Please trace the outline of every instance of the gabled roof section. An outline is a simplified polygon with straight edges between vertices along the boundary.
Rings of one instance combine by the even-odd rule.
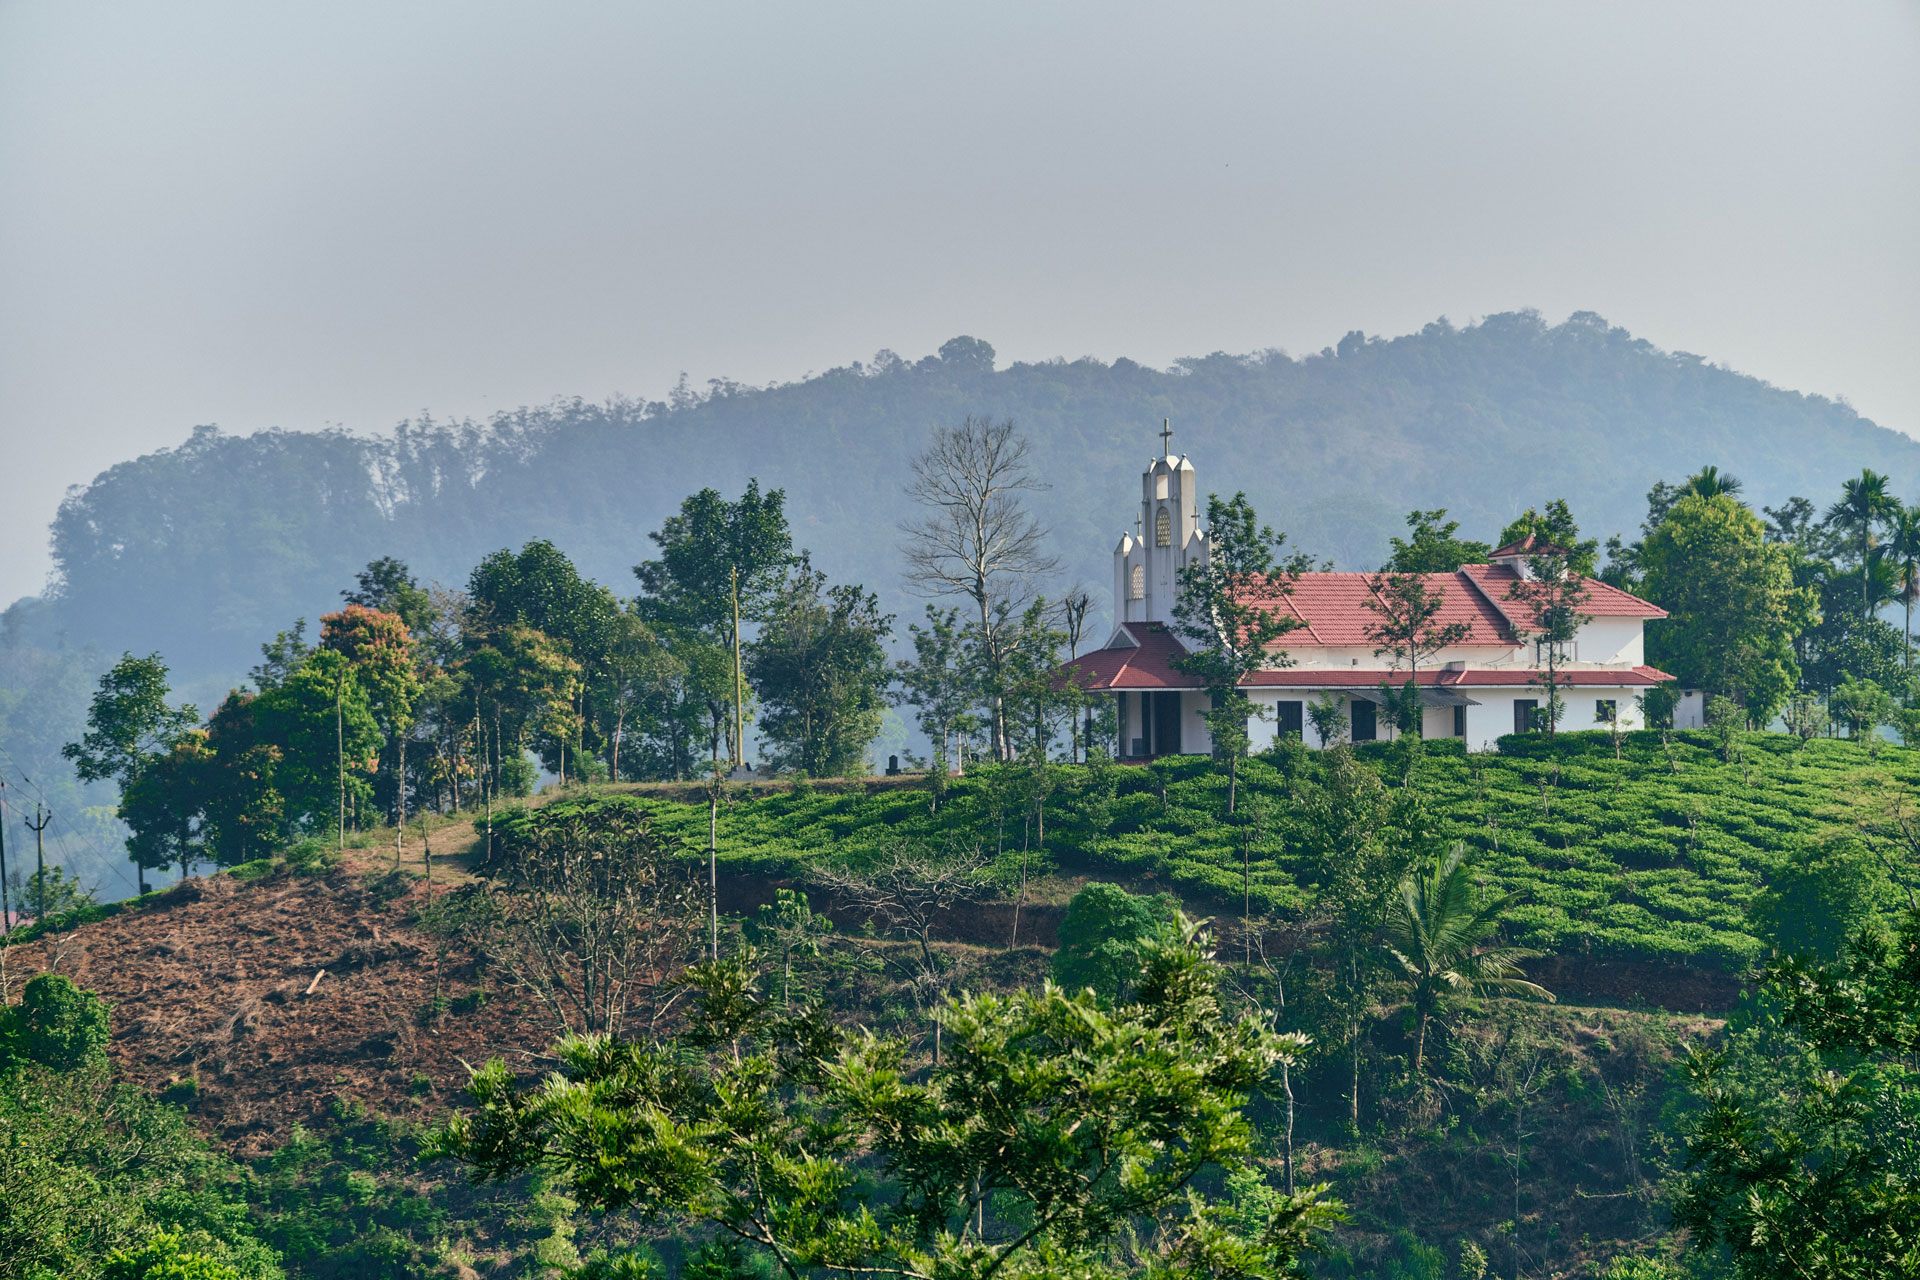
[[[1368,633],[1382,616],[1366,603],[1379,598],[1372,585],[1374,575],[1358,573],[1305,573],[1296,578],[1291,592],[1262,601],[1268,608],[1299,620],[1304,625],[1284,635],[1275,648],[1286,649],[1317,647],[1370,647],[1375,643]],[[1443,626],[1459,623],[1467,628],[1461,646],[1508,647],[1518,643],[1508,619],[1462,573],[1423,573],[1428,591],[1442,600],[1436,623]]]
[[[1077,674],[1082,688],[1089,690],[1187,690],[1199,688],[1197,682],[1174,669],[1172,661],[1188,651],[1163,624],[1156,622],[1127,622],[1121,629],[1137,643],[1129,647],[1111,647],[1093,651],[1061,665],[1056,671],[1062,685]]]
[[[1382,684],[1405,685],[1409,673],[1382,668],[1286,668],[1255,672],[1242,688],[1376,689]],[[1413,681],[1420,688],[1507,688],[1544,685],[1544,672],[1535,668],[1522,667],[1494,669],[1476,668],[1420,670]],[[1623,688],[1649,687],[1675,678],[1652,666],[1565,670],[1559,673],[1559,682],[1570,687]]]
[[[1520,574],[1507,566],[1469,565],[1460,570],[1494,609],[1498,610],[1509,626],[1524,630],[1533,624],[1521,602],[1507,599],[1514,583],[1520,581]],[[1640,598],[1588,576],[1582,580],[1589,596],[1578,612],[1594,618],[1620,617],[1625,618],[1658,619],[1669,616],[1666,611]]]

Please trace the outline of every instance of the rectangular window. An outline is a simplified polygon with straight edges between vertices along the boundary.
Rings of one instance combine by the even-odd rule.
[[[1351,702],[1351,737],[1354,742],[1374,741],[1377,737],[1376,708],[1375,704],[1367,700],[1355,699]]]
[[[1300,701],[1280,701],[1275,704],[1277,737],[1283,739],[1289,735],[1303,738],[1304,716],[1304,704]]]
[[[1538,701],[1533,699],[1516,699],[1514,703],[1514,733],[1519,734],[1533,731],[1533,716],[1539,705]]]
[[[1616,699],[1596,699],[1595,719],[1597,723],[1610,724],[1616,717]]]
[[[1452,708],[1453,737],[1464,738],[1466,734],[1466,705],[1457,705]]]

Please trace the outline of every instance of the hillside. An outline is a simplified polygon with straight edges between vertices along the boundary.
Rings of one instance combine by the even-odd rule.
[[[416,920],[427,895],[414,857],[395,878],[383,851],[369,847],[334,871],[305,875],[287,868],[195,880],[112,916],[6,954],[14,980],[51,965],[101,993],[113,1009],[112,1059],[128,1078],[185,1106],[198,1126],[245,1163],[244,1193],[264,1239],[285,1254],[290,1275],[305,1277],[519,1276],[532,1263],[576,1258],[595,1242],[633,1238],[634,1225],[581,1213],[558,1189],[530,1180],[473,1188],[453,1166],[418,1161],[422,1127],[466,1104],[464,1064],[501,1054],[530,1076],[544,1069],[552,1028],[456,949],[444,952]],[[1319,1275],[1441,1274],[1417,1269],[1470,1240],[1498,1258],[1515,1242],[1541,1274],[1570,1277],[1657,1230],[1658,1121],[1674,1096],[1676,1058],[1685,1044],[1718,1035],[1718,1019],[1568,1000],[1553,1006],[1489,999],[1467,1003],[1451,1025],[1446,1114],[1425,1118],[1395,1091],[1405,1032],[1391,1008],[1381,1008],[1369,1073],[1389,1121],[1356,1135],[1344,1130],[1339,1058],[1296,1075],[1302,1177],[1330,1180],[1354,1211]],[[907,989],[878,957],[887,947],[848,917],[825,955],[798,964],[840,1017],[891,1035],[925,1031]],[[1047,969],[1044,950],[941,943],[974,989],[1005,990],[1037,982]],[[1481,1136],[1507,1127],[1524,1106],[1526,1181],[1516,1188],[1510,1160]],[[736,864],[723,881],[733,899],[757,897],[769,882]],[[859,807],[865,790],[782,798],[784,803]],[[465,882],[457,857],[435,863],[439,893]],[[458,847],[462,826],[436,831],[436,849]],[[1278,1114],[1266,1105],[1257,1116],[1269,1139]],[[1518,1207],[1518,1238],[1505,1225]],[[911,790],[877,794],[922,800]]]
[[[1131,518],[1129,498],[1163,416],[1173,419],[1175,448],[1193,454],[1203,488],[1241,488],[1295,546],[1348,567],[1373,568],[1410,508],[1447,506],[1473,536],[1491,535],[1524,506],[1564,496],[1590,534],[1634,530],[1653,480],[1683,476],[1710,460],[1741,475],[1757,503],[1802,493],[1820,500],[1863,465],[1889,473],[1900,495],[1920,481],[1920,445],[1822,398],[1798,395],[1683,353],[1666,353],[1586,312],[1550,329],[1531,313],[1512,313],[1459,329],[1443,321],[1390,341],[1352,334],[1316,356],[1211,354],[1158,371],[1121,358],[996,365],[987,343],[962,338],[913,363],[887,353],[784,386],[681,388],[666,402],[558,403],[477,423],[418,419],[379,439],[299,430],[235,435],[200,427],[184,445],[117,465],[68,497],[51,532],[58,576],[48,596],[10,609],[6,634],[14,642],[165,652],[182,676],[230,682],[252,662],[262,637],[333,605],[356,569],[380,554],[403,557],[423,576],[457,584],[483,553],[544,536],[592,575],[626,593],[652,532],[685,495],[705,485],[736,493],[750,476],[787,490],[797,539],[832,576],[863,581],[903,614],[918,608],[902,593],[894,527],[909,511],[901,486],[929,427],[973,413],[1016,419],[1033,441],[1036,470],[1053,486],[1034,500],[1069,577],[1105,592],[1111,544]]]
[[[1546,739],[1503,739],[1500,755],[1464,756],[1453,743],[1430,744],[1410,783],[1436,839],[1467,844],[1479,880],[1518,899],[1506,918],[1513,940],[1549,954],[1537,967],[1561,985],[1611,999],[1644,999],[1678,1008],[1726,1008],[1738,989],[1737,976],[1766,952],[1752,913],[1757,897],[1792,857],[1835,837],[1894,834],[1894,805],[1920,781],[1920,750],[1758,733],[1737,737],[1731,761],[1708,733],[1624,734],[1618,761],[1606,733],[1579,732]],[[1297,765],[1280,753],[1250,760],[1242,771],[1239,821],[1226,818],[1227,778],[1209,760],[1185,756],[1144,769],[1061,770],[1047,805],[1046,843],[1029,864],[1030,877],[1053,876],[1065,891],[1090,876],[1172,891],[1232,929],[1247,888],[1255,913],[1290,914],[1305,903],[1325,856],[1298,815],[1318,762],[1310,752]],[[933,814],[925,790],[899,788],[783,791],[735,802],[720,813],[717,842],[723,865],[742,871],[801,878],[816,859],[857,861],[897,841],[1000,847],[997,880],[1010,889],[1026,838],[1018,769],[973,771]],[[665,798],[681,788],[640,788],[662,823],[704,848],[707,808]],[[1360,748],[1361,760],[1397,787],[1399,765],[1387,743]],[[1248,815],[1266,806],[1247,858]]]

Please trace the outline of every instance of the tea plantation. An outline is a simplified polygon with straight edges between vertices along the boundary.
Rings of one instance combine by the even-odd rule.
[[[1920,749],[1754,733],[1723,742],[1706,733],[1625,734],[1618,748],[1604,732],[1504,739],[1500,753],[1466,755],[1452,742],[1429,743],[1411,769],[1396,745],[1366,744],[1355,753],[1441,841],[1464,840],[1486,885],[1519,896],[1506,921],[1511,940],[1547,951],[1742,969],[1764,950],[1748,913],[1773,872],[1796,852],[1841,834],[1866,837],[1896,866],[1911,862],[1898,822],[1920,776]],[[1033,852],[1029,872],[1094,876],[1171,889],[1203,909],[1239,912],[1245,852],[1250,852],[1253,909],[1284,914],[1304,908],[1325,856],[1292,818],[1325,766],[1317,755],[1296,750],[1244,762],[1235,817],[1228,818],[1226,774],[1208,758],[1180,757],[1147,766],[1052,767],[1046,774],[1044,847]],[[808,786],[731,800],[720,809],[716,842],[723,870],[799,876],[815,861],[857,861],[892,843],[968,844],[999,851],[995,873],[1009,885],[1032,838],[1032,770],[1008,766],[973,769],[935,805],[927,787]],[[641,805],[657,814],[657,823],[705,853],[708,806],[649,795],[602,793],[556,803]]]

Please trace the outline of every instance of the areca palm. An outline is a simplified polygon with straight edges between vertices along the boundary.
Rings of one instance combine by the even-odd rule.
[[[1894,558],[1898,572],[1897,585],[1898,594],[1905,606],[1905,620],[1903,639],[1906,664],[1911,668],[1912,656],[1912,612],[1915,601],[1920,598],[1920,508],[1903,507],[1892,523],[1888,550]]]
[[[1730,473],[1722,473],[1717,466],[1710,464],[1702,467],[1700,472],[1688,479],[1684,491],[1706,498],[1737,495],[1743,488],[1743,481]]]
[[[1554,1000],[1552,993],[1525,978],[1518,962],[1541,953],[1523,948],[1484,945],[1513,899],[1508,895],[1476,907],[1463,844],[1455,843],[1446,856],[1425,870],[1406,875],[1390,907],[1385,929],[1385,947],[1399,965],[1417,1020],[1413,1072],[1422,1068],[1427,1027],[1435,1013],[1451,998],[1477,991],[1498,991]]]
[[[1827,509],[1827,523],[1856,539],[1860,564],[1864,571],[1868,565],[1875,527],[1895,519],[1902,505],[1888,490],[1889,477],[1864,468],[1860,476],[1844,482],[1842,498]],[[1862,572],[1862,616],[1870,616],[1873,608],[1868,591],[1868,572]]]

